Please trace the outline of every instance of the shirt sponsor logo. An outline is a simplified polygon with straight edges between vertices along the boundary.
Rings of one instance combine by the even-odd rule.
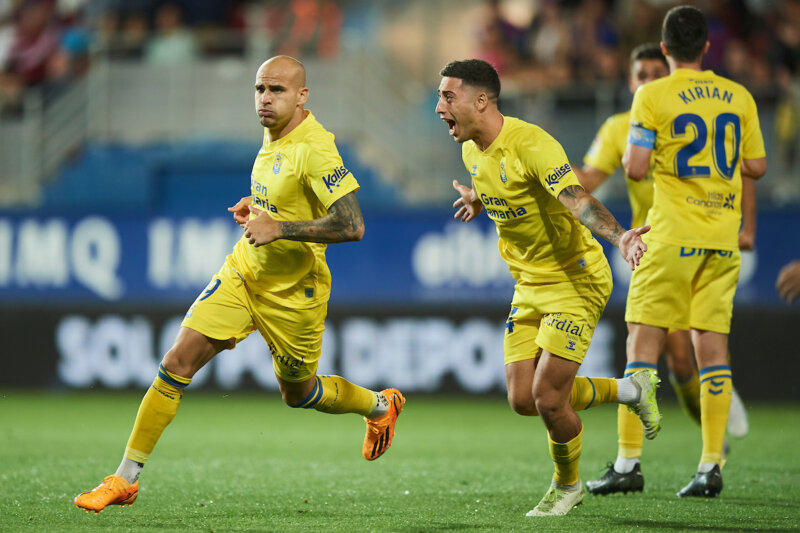
[[[561,319],[561,313],[554,313],[543,318],[541,324],[564,332],[570,335],[582,336],[584,325],[582,324],[575,324],[571,319],[565,318]]]
[[[733,251],[727,250],[718,250],[698,248],[681,247],[680,253],[680,257],[686,257],[711,255],[716,254],[722,257],[733,257]]]
[[[480,196],[480,201],[485,207],[487,215],[493,219],[500,219],[505,220],[520,217],[528,214],[526,209],[523,207],[517,207],[509,206],[508,202],[503,198],[499,197],[492,197],[482,193]]]
[[[322,177],[323,182],[326,186],[329,192],[333,192],[331,187],[339,187],[341,181],[351,172],[342,165],[326,176]]]
[[[256,207],[262,210],[277,213],[278,211],[277,207],[272,203],[271,204],[267,196],[267,186],[257,181],[253,175],[251,175],[251,190],[252,204]]]
[[[559,182],[561,177],[571,171],[571,167],[567,162],[565,164],[557,168],[547,176],[545,181],[551,190],[554,190],[555,185]]]
[[[685,200],[687,204],[694,206],[712,209],[726,209],[735,210],[735,194],[731,193],[726,196],[722,193],[714,192],[708,192],[706,199],[691,196],[687,196]]]

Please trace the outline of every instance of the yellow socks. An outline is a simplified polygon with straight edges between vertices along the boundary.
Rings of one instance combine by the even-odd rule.
[[[721,458],[731,398],[732,384],[732,375],[729,365],[718,365],[704,368],[700,370],[700,403],[702,418],[703,451],[700,463],[719,463]]]
[[[686,381],[679,381],[677,377],[670,373],[670,381],[677,395],[680,404],[684,411],[699,425],[701,424],[700,391],[700,380],[697,372],[694,372]]]
[[[311,408],[330,414],[355,413],[365,416],[371,415],[379,405],[378,394],[372,391],[354,384],[339,376],[317,376],[315,386],[309,395],[302,401],[291,407],[306,408]]]
[[[617,402],[617,380],[613,378],[590,378],[576,375],[570,395],[570,404],[575,411],[585,410],[593,406],[605,403]]]
[[[583,429],[582,427],[578,435],[566,443],[559,443],[552,440],[548,434],[549,449],[555,465],[555,471],[553,479],[558,485],[566,486],[575,484],[579,479],[579,463],[582,447],[582,433]]]
[[[191,378],[180,377],[164,369],[163,366],[159,365],[158,374],[151,387],[145,395],[141,403],[132,432],[129,438],[125,452],[124,457],[138,463],[145,463],[166,426],[171,422],[177,411],[184,388],[191,382]]]
[[[629,411],[627,406],[620,404],[618,411],[618,457],[628,459],[636,459],[641,458],[644,435],[641,421],[637,415]],[[631,362],[626,365],[624,377],[628,377],[634,373],[641,370],[646,369],[657,371],[657,365],[643,362]]]

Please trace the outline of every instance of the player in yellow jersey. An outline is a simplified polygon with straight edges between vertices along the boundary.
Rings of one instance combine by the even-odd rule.
[[[626,307],[628,362],[655,364],[670,329],[690,329],[695,355],[700,372],[700,397],[703,449],[697,473],[677,496],[715,497],[723,490],[720,466],[732,388],[732,376],[727,356],[732,305],[740,268],[739,233],[741,222],[742,176],[758,180],[766,171],[765,151],[755,101],[743,86],[701,68],[702,59],[708,47],[706,20],[702,12],[691,6],[679,6],[668,11],[662,27],[662,50],[670,64],[671,75],[640,87],[634,97],[629,138],[622,162],[627,176],[637,181],[645,177],[654,161],[655,194],[647,222],[654,227],[645,239],[650,249],[631,279]]]
[[[621,405],[618,414],[619,449],[616,461],[608,465],[608,469],[601,479],[586,482],[587,490],[592,493],[605,495],[618,492],[635,492],[644,490],[644,479],[640,466],[643,436],[638,419]],[[584,167],[576,172],[581,183],[590,194],[620,167],[627,142],[630,120],[630,110],[610,116],[600,129],[584,159]],[[700,424],[699,378],[695,366],[690,335],[687,330],[671,330],[666,338],[665,353],[671,381],[681,405],[690,417]],[[633,94],[640,86],[668,75],[669,67],[658,43],[646,43],[634,48],[630,57],[629,88]],[[643,180],[637,181],[625,179],[632,212],[632,228],[644,225],[653,200],[653,175],[649,171]],[[752,249],[755,237],[755,194],[752,180],[748,180],[749,187],[744,190],[743,202],[748,200],[754,211],[743,211],[744,223],[739,240],[741,249]],[[734,388],[728,423],[728,431],[740,437],[747,432],[748,424],[746,411]],[[657,365],[643,362],[632,362],[626,366],[625,376],[643,368],[650,368],[657,372]]]
[[[625,231],[602,204],[584,191],[571,168],[561,145],[541,128],[512,117],[503,116],[496,105],[501,85],[495,68],[483,61],[474,59],[449,63],[442,69],[436,113],[448,124],[450,135],[462,145],[462,158],[472,178],[472,188],[452,182],[460,197],[455,201],[456,218],[468,223],[483,211],[495,222],[499,237],[499,251],[517,281],[504,336],[504,353],[509,403],[514,411],[525,416],[540,416],[545,424],[555,471],[549,490],[528,516],[564,515],[583,500],[583,491],[578,469],[582,446],[582,424],[575,411],[603,403],[619,402],[631,406],[640,417],[647,438],[654,438],[660,428],[660,415],[655,397],[658,377],[647,369],[624,379],[576,377],[612,288],[611,272],[599,243],[593,239],[589,229],[616,245],[633,270],[646,250],[640,235],[649,230],[646,226]]]
[[[173,347],[165,354],[154,382],[143,399],[120,466],[97,487],[74,498],[78,508],[98,512],[109,505],[132,504],[138,494],[138,476],[162,432],[175,415],[184,389],[198,370],[222,350],[229,349],[258,329],[272,353],[273,365],[283,400],[291,407],[312,408],[325,413],[357,413],[364,416],[368,426],[361,453],[369,461],[381,456],[392,443],[396,419],[406,401],[396,388],[373,393],[338,376],[317,376],[317,371],[331,280],[324,253],[326,244],[360,240],[365,228],[356,195],[359,185],[343,164],[333,138],[304,106],[309,94],[303,64],[289,56],[277,56],[263,63],[257,71],[255,85],[255,108],[261,124],[265,128],[263,145],[255,161],[251,177],[251,194],[228,209],[244,232],[223,266],[189,309]]]

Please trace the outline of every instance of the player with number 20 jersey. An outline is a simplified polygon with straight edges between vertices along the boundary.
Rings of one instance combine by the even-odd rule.
[[[750,93],[741,85],[711,72],[678,68],[669,75],[639,88],[635,94],[631,114],[629,144],[653,149],[654,199],[647,221],[653,228],[644,241],[653,244],[651,262],[659,262],[661,273],[644,268],[633,275],[626,311],[626,321],[680,329],[697,328],[729,333],[732,304],[740,263],[738,236],[741,220],[742,179],[740,165],[742,159],[758,159],[766,156],[755,103]],[[664,270],[689,277],[696,267],[695,263],[709,254],[719,255],[721,268],[702,281],[712,291],[685,308],[692,295],[678,295],[670,284],[662,284]]]

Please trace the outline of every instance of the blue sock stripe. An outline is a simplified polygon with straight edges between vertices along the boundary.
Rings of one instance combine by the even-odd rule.
[[[711,372],[720,371],[726,371],[730,372],[731,370],[730,365],[719,365],[715,366],[710,366],[699,370],[700,377],[707,373]]]
[[[182,389],[188,385],[188,383],[183,383],[176,380],[169,375],[162,365],[159,365],[158,372],[158,377],[167,383],[171,385]]]
[[[319,400],[322,394],[322,386],[319,377],[315,377],[315,385],[311,392],[301,401],[290,407],[297,408],[310,408],[314,406]]]
[[[593,403],[596,397],[596,388],[594,384],[591,379],[592,378],[587,377],[587,379],[591,385],[592,387],[593,393],[591,401],[587,404],[586,409],[588,409]]]
[[[701,384],[707,381],[712,380],[724,379],[728,379],[732,380],[732,375],[730,374],[723,374],[719,375],[715,375],[704,378],[700,380]]]
[[[655,371],[657,370],[657,366],[658,365],[644,362],[631,362],[626,365],[623,377],[628,377],[632,374],[642,369],[649,369]]]

